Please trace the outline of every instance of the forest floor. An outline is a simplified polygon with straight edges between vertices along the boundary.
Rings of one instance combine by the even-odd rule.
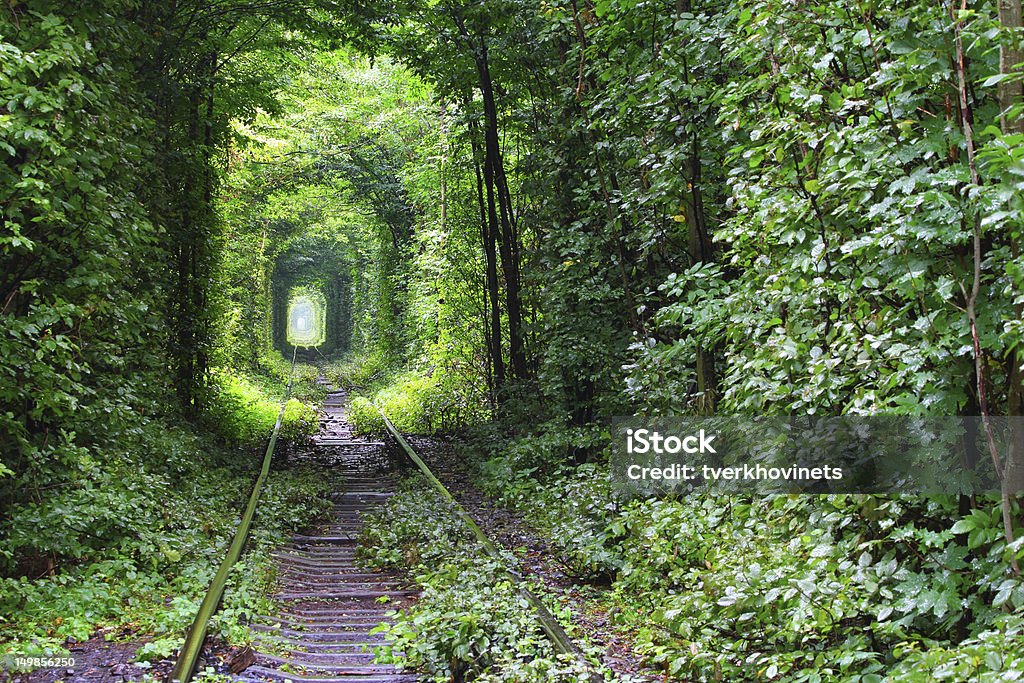
[[[73,683],[120,683],[140,680],[148,674],[155,679],[164,680],[170,674],[174,663],[172,659],[163,659],[149,665],[137,662],[136,652],[152,638],[138,638],[127,640],[107,641],[103,633],[96,633],[88,640],[67,645],[74,662],[73,666],[37,669],[29,673],[9,674],[0,670],[0,682],[19,683],[54,683],[58,681]],[[199,670],[211,667],[218,673],[225,673],[243,648],[228,646],[220,640],[216,640],[204,650],[205,655],[200,661]],[[128,638],[134,634],[123,634]]]
[[[603,598],[607,587],[594,584],[582,584],[573,580],[559,560],[557,550],[514,511],[494,505],[473,483],[473,477],[460,457],[456,446],[434,438],[409,437],[410,443],[463,507],[492,540],[516,558],[519,566],[509,568],[526,578],[538,578],[550,593],[571,613],[574,637],[584,634],[589,642],[603,651],[601,661],[621,679],[639,682],[664,680],[661,672],[647,667],[635,653],[629,636],[613,626],[608,617],[609,602]]]
[[[513,556],[517,564],[511,569],[524,577],[537,579],[571,615],[571,633],[577,638],[585,638],[590,645],[600,649],[602,663],[623,680],[640,682],[664,680],[660,672],[647,668],[634,652],[629,636],[611,624],[607,613],[611,603],[606,599],[607,587],[598,584],[578,583],[563,566],[553,545],[515,512],[496,505],[474,485],[473,476],[460,456],[457,445],[436,438],[410,437],[410,442],[489,537]],[[59,680],[74,683],[120,683],[142,679],[148,675],[157,679],[165,679],[174,663],[169,659],[162,659],[149,664],[136,662],[136,652],[149,641],[145,636],[128,632],[120,633],[117,640],[107,640],[108,634],[97,632],[87,641],[69,644],[73,666],[41,669],[29,673],[12,675],[7,679],[12,683],[54,683]],[[216,640],[208,650],[198,669],[212,667],[217,673],[227,673],[240,650]],[[0,671],[0,681],[4,680],[4,673]]]
[[[135,652],[146,643],[143,641],[108,642],[102,635],[96,634],[86,641],[69,645],[70,655],[75,664],[65,667],[58,667],[39,669],[25,674],[13,674],[9,680],[13,683],[52,683],[56,681],[71,681],[85,683],[113,683],[140,678],[148,671],[136,665]],[[0,672],[0,681],[4,673]]]

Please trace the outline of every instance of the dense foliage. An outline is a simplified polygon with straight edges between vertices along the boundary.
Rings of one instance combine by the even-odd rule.
[[[550,461],[549,449],[530,440],[521,440],[499,456],[479,460],[482,486],[495,498],[528,516],[558,547],[562,564],[581,580],[610,584],[604,607],[635,638],[637,649],[662,671],[686,680],[906,681],[975,680],[1020,680],[1021,650],[1018,643],[1024,582],[1007,574],[1008,554],[998,505],[992,504],[955,523],[955,500],[863,496],[777,496],[752,499],[704,494],[687,498],[615,502],[606,477],[590,465],[544,471],[536,462]]]
[[[651,603],[640,611],[640,647],[670,673],[705,678],[956,680],[967,672],[990,680],[1020,675],[1013,641],[1022,604],[1018,565],[1020,447],[1002,455],[1003,499],[906,501],[869,498],[659,501],[626,511],[604,504],[601,420],[620,413],[1021,414],[1020,326],[1021,29],[1012,3],[981,2],[959,5],[760,1],[605,2],[544,5],[499,1],[482,5],[401,3],[375,25],[378,44],[433,84],[472,155],[483,262],[475,277],[483,293],[485,376],[500,428],[483,433],[496,455],[484,471],[499,472],[493,488],[565,545],[566,562],[583,577],[611,580],[631,613],[636,595]],[[496,447],[510,433],[523,438]]]
[[[69,639],[85,640],[98,629],[109,638],[142,635],[158,638],[139,657],[163,657],[176,647],[234,527],[232,520],[251,488],[256,461],[251,451],[269,435],[283,387],[279,368],[266,367],[266,378],[244,377],[223,366],[214,374],[211,359],[218,308],[211,275],[218,260],[219,232],[211,197],[229,122],[273,104],[274,83],[262,73],[284,55],[285,32],[315,27],[314,9],[237,3],[178,2],[165,5],[114,0],[73,7],[61,2],[7,2],[0,11],[0,301],[0,648],[6,668],[11,654],[29,656],[59,652]],[[275,475],[269,485],[261,525],[217,631],[236,640],[243,639],[236,616],[256,609],[267,588],[268,548],[320,509],[321,476],[299,471]],[[314,425],[308,404],[295,400],[288,410],[285,439],[302,440]]]
[[[101,0],[78,8],[50,0],[14,0],[0,9],[0,561],[9,609],[46,604],[20,621],[17,638],[81,637],[141,591],[147,606],[173,583],[171,538],[198,556],[216,547],[222,528],[203,529],[204,508],[226,511],[244,488],[248,448],[264,435],[283,385],[284,319],[291,297],[302,291],[324,303],[325,339],[306,360],[353,354],[331,377],[366,394],[351,405],[357,427],[377,431],[379,405],[405,430],[451,432],[472,424],[486,445],[479,465],[485,487],[559,542],[567,565],[580,580],[604,582],[641,651],[670,674],[700,679],[951,680],[1019,675],[1022,596],[1019,489],[1024,488],[1024,430],[1007,453],[980,461],[1004,482],[1001,499],[887,499],[875,497],[654,500],[623,507],[606,493],[606,421],[614,415],[792,414],[1021,415],[1024,191],[1024,53],[1019,0],[884,3],[867,0],[672,0],[293,2]],[[507,598],[495,587],[492,607],[459,603],[465,567],[448,566],[421,609],[439,619],[490,610]],[[480,657],[470,642],[429,643],[416,661],[440,675]],[[310,431],[316,390],[308,386],[289,409],[291,437]],[[93,612],[47,626],[60,586]],[[376,538],[388,563],[404,538]],[[114,574],[127,578],[105,599],[96,588]],[[409,643],[419,634],[413,617],[395,633]],[[284,491],[310,491],[310,480],[285,480]],[[198,493],[187,495],[177,482],[192,477]]]
[[[405,306],[418,315],[401,317],[403,346],[377,347],[431,367],[465,357],[462,349],[423,350],[424,343],[459,336],[472,310],[476,363],[462,365],[507,413],[527,409],[558,426],[583,427],[611,414],[698,412],[1020,414],[1020,384],[1015,351],[1019,333],[1020,72],[1015,70],[1019,30],[995,2],[978,2],[961,12],[929,3],[881,7],[842,2],[788,4],[770,0],[666,4],[633,2],[531,6],[504,0],[483,5],[399,3],[364,26],[367,44],[405,63],[432,87],[442,107],[429,121],[442,136],[440,147],[413,146],[415,173],[395,176],[412,210],[419,253],[474,267],[436,271],[419,257],[388,273],[391,289],[421,291]],[[463,287],[476,294],[475,307],[461,305],[461,319],[444,315]]]

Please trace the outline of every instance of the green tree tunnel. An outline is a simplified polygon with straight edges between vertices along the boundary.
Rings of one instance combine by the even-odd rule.
[[[299,452],[314,431],[325,384],[351,386],[345,419],[367,434],[380,430],[379,406],[404,432],[452,437],[473,495],[526,520],[575,592],[564,605],[587,604],[580,630],[606,621],[608,638],[663,678],[715,681],[917,681],[1021,679],[1024,668],[1024,62],[1021,0],[309,0],[9,1],[0,4],[0,668],[11,654],[51,655],[98,634],[135,634],[142,656],[158,662],[177,647],[195,595],[251,484],[254,458],[285,403],[283,442]],[[957,465],[999,482],[994,491],[919,495],[726,496],[709,492],[621,501],[610,485],[616,419],[875,417],[981,420],[983,437],[997,418],[1010,425],[1005,448],[987,438]],[[410,628],[425,676],[539,682],[559,667],[539,649],[503,655],[487,648],[510,622],[455,584],[470,568],[415,572],[444,585],[413,614],[437,629]],[[257,614],[269,574],[264,550],[323,511],[324,472],[281,462],[269,480],[264,532],[225,615]],[[380,532],[454,534],[433,504],[412,491],[408,526]],[[295,397],[283,402],[293,348],[301,350]],[[242,646],[243,620],[225,618],[220,636]],[[418,561],[415,553],[393,548],[370,555]]]

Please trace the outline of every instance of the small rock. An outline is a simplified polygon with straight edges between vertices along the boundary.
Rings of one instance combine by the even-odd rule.
[[[255,662],[255,653],[250,647],[246,647],[232,656],[228,662],[228,670],[233,674],[238,674],[250,666]]]

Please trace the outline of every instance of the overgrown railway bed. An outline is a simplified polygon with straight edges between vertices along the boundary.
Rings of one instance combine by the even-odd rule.
[[[332,507],[319,523],[292,537],[290,542],[273,553],[278,566],[274,613],[253,618],[254,649],[231,661],[229,668],[240,683],[337,683],[400,683],[418,680],[414,672],[375,662],[374,648],[385,642],[377,627],[389,621],[389,613],[410,606],[419,593],[401,574],[369,570],[357,562],[356,551],[365,514],[394,496],[402,457],[411,462],[452,506],[452,510],[489,556],[503,565],[506,557],[458,502],[382,412],[381,417],[388,435],[398,448],[388,449],[384,442],[356,438],[346,417],[346,390],[329,386],[323,376],[317,381],[328,390],[320,415],[320,424],[312,448],[295,457],[313,461],[330,479]],[[198,663],[210,619],[224,591],[228,575],[246,539],[270,465],[291,387],[290,381],[264,457],[263,466],[234,539],[198,611],[168,681],[188,683]],[[575,659],[588,670],[591,681],[604,680],[540,599],[523,584],[519,576],[506,568],[505,573],[558,654]]]
[[[346,393],[341,389],[330,391],[323,405],[320,429],[309,457],[329,470],[334,481],[333,506],[321,523],[294,538],[276,554],[278,569],[277,614],[261,616],[251,625],[257,636],[254,663],[236,676],[239,681],[295,681],[299,683],[322,683],[344,681],[355,683],[398,683],[417,680],[417,676],[389,665],[373,664],[372,647],[382,644],[382,635],[370,633],[378,625],[388,620],[387,611],[406,606],[417,594],[400,575],[366,570],[356,563],[355,552],[363,514],[392,496],[397,479],[396,462],[382,442],[362,440],[354,436],[345,415]]]

